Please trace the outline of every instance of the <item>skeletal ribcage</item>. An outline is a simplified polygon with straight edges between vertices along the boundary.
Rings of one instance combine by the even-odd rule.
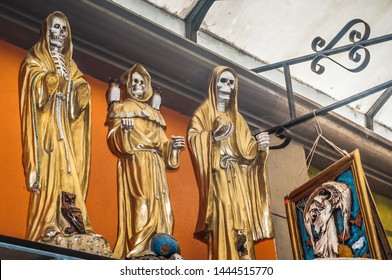
[[[62,54],[58,52],[52,51],[51,54],[55,64],[57,73],[62,76],[67,80],[69,79],[69,77],[68,72],[66,67],[64,58],[63,54]]]

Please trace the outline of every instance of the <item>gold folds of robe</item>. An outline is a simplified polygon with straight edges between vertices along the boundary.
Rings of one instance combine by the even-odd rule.
[[[157,233],[165,233],[171,235],[173,231],[173,217],[166,175],[166,168],[178,168],[178,154],[173,153],[171,142],[165,135],[165,123],[159,111],[152,108],[149,104],[153,94],[150,76],[142,65],[136,64],[130,70],[123,74],[120,80],[120,87],[125,97],[124,101],[110,105],[107,117],[108,133],[107,142],[110,149],[118,158],[117,171],[119,216],[118,235],[113,255],[117,258],[134,257],[149,253],[150,239]],[[139,100],[134,96],[128,86],[132,83],[132,75],[136,71],[143,77],[146,87],[143,95]],[[132,118],[134,126],[131,130],[122,129],[121,118]]]
[[[68,192],[76,195],[75,206],[81,210],[85,229],[92,231],[85,205],[90,169],[91,120],[90,88],[72,58],[72,51],[71,30],[67,19],[61,12],[54,12],[47,17],[42,26],[38,43],[31,48],[21,65],[19,76],[19,88],[22,143],[23,153],[22,158],[27,189],[32,190],[30,198],[26,238],[32,240],[37,240],[47,231],[62,232],[70,225],[61,214],[61,192]],[[65,21],[68,33],[63,50],[65,68],[68,72],[69,80],[66,86],[61,87],[56,84],[56,68],[55,63],[50,53],[50,29],[54,17],[60,17]],[[63,136],[59,137],[61,129]]]
[[[270,214],[269,195],[265,175],[265,164],[267,156],[267,152],[258,151],[257,142],[251,134],[247,124],[239,112],[237,107],[238,79],[236,73],[230,68],[219,66],[212,71],[210,77],[207,98],[195,111],[189,124],[187,138],[199,189],[199,211],[195,234],[196,238],[208,244],[209,259],[239,259],[239,254],[236,248],[236,240],[239,231],[243,231],[248,240],[247,247],[249,256],[254,259],[254,242],[274,235]],[[235,87],[231,94],[230,102],[226,113],[222,113],[217,110],[217,84],[220,74],[227,70],[232,72],[236,80]],[[221,141],[214,141],[212,135],[214,128],[214,122],[218,116],[224,120],[231,120],[234,126],[234,132],[227,138]]]

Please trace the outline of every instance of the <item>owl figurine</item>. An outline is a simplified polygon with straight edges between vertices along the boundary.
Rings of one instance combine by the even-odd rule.
[[[245,231],[241,229],[236,231],[236,237],[235,239],[236,249],[239,255],[240,259],[246,260],[244,259],[250,259],[248,254],[247,245],[247,238],[244,232]]]
[[[160,110],[161,102],[161,92],[162,94],[160,87],[154,87],[153,93],[153,97],[152,97],[150,105],[155,109],[159,111]]]
[[[119,80],[117,79],[113,79],[109,77],[108,84],[108,88],[106,92],[106,98],[109,110],[110,105],[115,102],[120,102],[121,94],[120,86],[119,84]]]
[[[64,218],[69,222],[70,226],[65,229],[65,233],[68,234],[80,233],[81,234],[86,234],[86,232],[83,221],[82,213],[80,209],[76,207],[75,203],[76,195],[68,192],[62,192],[62,199],[61,212]]]

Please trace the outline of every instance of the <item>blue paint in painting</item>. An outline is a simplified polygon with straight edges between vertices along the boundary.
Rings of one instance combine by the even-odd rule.
[[[335,221],[336,228],[338,233],[342,232],[344,228],[343,218],[343,214],[341,210],[342,209],[336,209],[333,213],[333,214]]]
[[[364,225],[363,221],[361,221],[361,228],[354,224],[350,224],[350,239],[346,241],[346,244],[350,246],[353,251],[355,257],[361,257],[367,252],[370,257],[370,253],[368,251],[368,242],[366,237]],[[346,183],[349,187],[351,191],[352,199],[351,219],[354,220],[358,218],[362,219],[360,209],[358,197],[353,176],[351,169],[348,169],[336,178],[336,181]],[[342,230],[338,231],[339,234]],[[343,221],[340,219],[341,223]]]
[[[309,236],[308,236],[304,225],[303,209],[301,210],[297,208],[297,213],[299,229],[299,233],[301,238],[301,243],[303,251],[304,257],[304,259],[308,260],[315,259],[312,245],[310,244],[310,240]]]
[[[354,257],[363,257],[366,253],[369,257],[370,255],[368,248],[368,241],[366,237],[364,225],[363,221],[360,219],[360,227],[357,225],[351,222],[357,218],[361,219],[360,208],[353,175],[351,169],[347,169],[336,178],[335,181],[347,184],[351,191],[352,197],[351,216],[349,226],[350,238],[344,243],[352,249]],[[304,225],[303,212],[308,197],[305,198],[297,202],[296,206],[297,212],[297,220],[303,253],[303,258],[309,260],[315,258],[313,248],[309,241],[311,241],[307,233]],[[333,214],[338,235],[343,232],[343,218],[341,209],[336,209]],[[316,235],[314,239],[317,239]]]

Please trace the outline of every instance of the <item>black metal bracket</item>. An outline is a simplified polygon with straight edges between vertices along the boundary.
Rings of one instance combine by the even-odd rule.
[[[370,28],[368,24],[362,20],[358,19],[354,19],[345,25],[341,31],[335,36],[327,46],[325,46],[325,40],[319,36],[314,39],[311,44],[312,49],[318,54],[312,59],[311,67],[312,71],[318,74],[322,74],[325,70],[325,67],[319,64],[320,60],[327,58],[336,64],[340,66],[348,71],[353,72],[359,72],[363,70],[368,64],[370,60],[370,54],[363,44],[369,38],[370,34]],[[353,27],[358,24],[363,24],[365,29],[363,34],[355,29],[349,33],[349,40],[353,43],[350,47],[348,50],[349,59],[355,63],[361,63],[355,68],[349,68],[343,65],[329,57],[327,53],[329,50],[333,50],[333,48],[344,36]],[[365,55],[363,59],[362,55],[358,51],[363,50]]]
[[[292,138],[289,132],[289,130],[284,127],[278,127],[274,133],[276,137],[283,140],[281,144],[274,146],[269,146],[270,150],[281,149],[286,147],[291,142]],[[271,134],[270,132],[269,134]]]
[[[199,29],[202,22],[210,8],[215,1],[216,0],[200,0],[192,10],[187,16],[185,19],[186,31],[186,38],[190,39],[196,43],[197,41],[197,32]]]
[[[375,116],[382,107],[385,104],[392,94],[392,88],[388,88],[388,89],[383,92],[383,93],[376,101],[368,111],[365,115],[366,123],[366,127],[371,130],[374,130],[374,122],[373,120]]]
[[[262,132],[268,132],[268,134],[274,134],[278,137],[282,139],[286,138],[288,134],[288,129],[302,123],[307,121],[317,116],[324,115],[331,111],[348,104],[353,102],[364,98],[385,89],[390,93],[392,89],[392,80],[384,83],[349,97],[322,108],[317,109],[310,113],[301,116],[297,118],[284,123],[266,130],[257,129],[251,134],[256,135]],[[290,142],[290,140],[286,141],[286,140],[281,144],[274,147],[270,147],[270,149],[278,149],[286,147]],[[281,131],[285,131],[284,133]]]
[[[283,68],[285,77],[286,90],[288,101],[289,112],[291,120],[275,127],[265,130],[257,129],[252,133],[255,135],[263,131],[274,134],[281,139],[284,139],[283,143],[277,146],[270,147],[270,149],[280,149],[285,147],[290,143],[291,139],[288,129],[315,117],[319,115],[323,115],[333,110],[380,91],[386,89],[383,94],[366,114],[367,127],[373,130],[373,118],[389,98],[392,94],[392,81],[387,82],[322,108],[315,110],[315,111],[296,118],[295,103],[293,89],[291,81],[290,66],[308,61],[311,61],[311,70],[317,74],[321,74],[325,71],[325,67],[319,62],[326,58],[345,69],[353,73],[362,71],[368,64],[370,60],[370,52],[366,47],[392,40],[392,33],[372,39],[368,39],[370,35],[370,27],[367,23],[360,19],[354,19],[347,23],[337,35],[326,46],[326,41],[319,36],[313,39],[311,46],[315,53],[284,61],[252,69],[253,72],[259,73],[276,69]],[[350,68],[334,60],[330,56],[348,51],[348,58],[358,66]],[[352,44],[334,48],[337,44],[347,33]],[[361,25],[364,29],[363,33],[353,29],[355,25]]]

